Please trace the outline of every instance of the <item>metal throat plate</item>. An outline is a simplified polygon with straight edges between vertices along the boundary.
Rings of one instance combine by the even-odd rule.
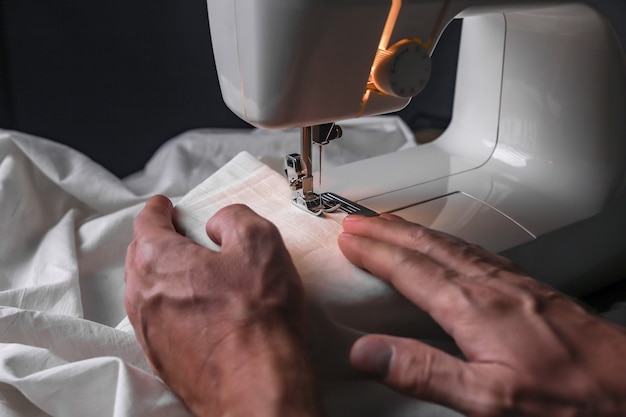
[[[339,207],[335,209],[342,211],[348,214],[355,214],[362,215],[370,217],[379,215],[378,213],[372,210],[357,203],[351,201],[336,194],[329,192],[325,192],[321,194],[322,203],[325,209],[329,210],[335,207],[339,204]]]

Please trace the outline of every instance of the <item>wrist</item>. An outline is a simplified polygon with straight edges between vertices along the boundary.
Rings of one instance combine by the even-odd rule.
[[[211,356],[210,363],[202,372],[201,389],[193,391],[205,394],[194,398],[183,398],[191,410],[198,417],[212,416],[245,417],[253,415],[257,417],[277,417],[282,416],[305,417],[319,417],[323,415],[317,383],[313,374],[303,337],[286,326],[256,325],[239,329],[226,336],[220,343]]]

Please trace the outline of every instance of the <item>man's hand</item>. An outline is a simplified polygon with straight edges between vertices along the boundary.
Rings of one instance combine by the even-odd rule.
[[[470,416],[626,416],[626,330],[590,314],[569,298],[527,276],[506,259],[446,234],[404,221],[397,216],[383,215],[377,218],[350,216],[344,220],[344,232],[339,239],[340,248],[351,262],[388,282],[414,303],[432,316],[455,340],[467,360],[454,357],[418,341],[381,335],[367,335],[356,342],[350,355],[353,366],[405,394],[446,405]]]
[[[174,209],[168,199],[158,196],[149,200],[134,223],[134,239],[127,251],[125,305],[138,339],[153,369],[182,399],[196,416],[317,416],[321,413],[305,347],[304,312],[304,296],[300,278],[276,228],[243,205],[225,207],[206,223],[206,231],[209,237],[222,247],[220,252],[211,251],[180,235],[173,224]]]

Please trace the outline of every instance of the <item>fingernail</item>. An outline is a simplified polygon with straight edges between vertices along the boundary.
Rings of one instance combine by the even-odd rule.
[[[351,353],[351,358],[353,366],[358,370],[368,374],[373,377],[383,379],[388,375],[393,354],[393,347],[384,341],[373,339],[375,340],[365,340],[358,342],[354,347]]]
[[[406,220],[400,216],[389,213],[384,213],[380,215],[381,218],[392,221],[402,222],[406,222]]]

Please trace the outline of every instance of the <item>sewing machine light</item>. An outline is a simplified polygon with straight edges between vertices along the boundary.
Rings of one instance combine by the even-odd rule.
[[[400,98],[410,98],[420,93],[426,84],[430,75],[431,67],[431,62],[429,54],[425,47],[419,40],[403,39],[388,49],[383,50],[379,49],[372,69],[371,76],[372,81],[377,90],[388,95]]]

